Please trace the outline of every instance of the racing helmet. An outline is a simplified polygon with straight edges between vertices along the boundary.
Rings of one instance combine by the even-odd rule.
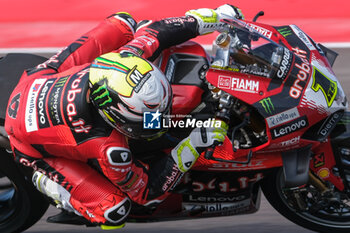
[[[147,139],[159,136],[163,131],[159,125],[150,129],[144,129],[144,113],[154,113],[154,116],[158,117],[162,114],[169,114],[172,97],[172,92],[170,84],[162,72],[151,63],[144,59],[133,54],[127,53],[118,53],[112,52],[103,55],[95,59],[91,64],[89,78],[90,100],[97,109],[99,113],[107,123],[127,137],[138,139]],[[159,119],[158,124],[161,124]]]

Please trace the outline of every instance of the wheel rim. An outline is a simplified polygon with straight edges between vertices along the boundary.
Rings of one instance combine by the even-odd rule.
[[[286,207],[294,212],[301,218],[309,222],[312,222],[318,225],[322,225],[327,227],[346,228],[350,228],[350,199],[342,200],[341,204],[338,202],[331,206],[326,205],[322,208],[316,211],[311,207],[315,206],[317,201],[314,200],[314,195],[320,194],[312,185],[306,184],[308,186],[297,189],[293,189],[292,193],[293,192],[299,192],[303,195],[302,199],[304,200],[309,211],[302,211],[295,208],[288,197],[288,191],[283,190],[283,175],[281,171],[276,180],[277,191],[282,201]],[[319,205],[319,203],[316,204]]]
[[[18,202],[18,195],[17,189],[14,183],[13,184],[9,178],[5,176],[1,176],[0,179],[0,224],[4,224],[12,219],[16,212],[16,210],[18,210],[20,206]]]

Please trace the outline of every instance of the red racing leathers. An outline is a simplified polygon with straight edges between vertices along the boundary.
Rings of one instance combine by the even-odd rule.
[[[40,171],[65,188],[70,194],[70,203],[79,213],[92,222],[99,224],[119,225],[124,222],[131,205],[129,198],[138,204],[145,205],[164,198],[181,174],[171,156],[167,156],[152,169],[152,165],[148,167],[133,159],[129,150],[127,138],[106,124],[88,100],[89,90],[89,73],[90,63],[97,57],[105,53],[113,51],[120,52],[131,52],[153,61],[163,49],[183,42],[198,35],[196,19],[189,17],[171,18],[153,22],[149,21],[142,22],[134,37],[135,22],[127,13],[119,13],[109,17],[96,27],[44,63],[30,70],[25,71],[17,86],[10,97],[5,124],[5,128],[9,136],[16,161]],[[173,183],[169,185],[169,176]]]

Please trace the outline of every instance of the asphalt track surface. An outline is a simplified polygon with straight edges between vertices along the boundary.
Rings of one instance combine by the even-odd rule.
[[[262,198],[261,208],[258,212],[254,214],[225,217],[206,218],[204,219],[172,221],[151,223],[127,223],[123,229],[114,230],[113,232],[139,233],[159,233],[163,232],[172,233],[178,232],[185,233],[207,233],[211,232],[220,233],[226,233],[230,232],[235,233],[243,233],[247,232],[258,233],[270,233],[274,232],[283,233],[308,233],[312,232],[294,224],[282,216],[272,208],[265,198]],[[28,230],[25,233],[41,233],[45,232],[54,233],[61,233],[65,232],[69,233],[92,232],[106,232],[98,228],[88,228],[84,226],[75,226],[46,223],[46,218],[60,212],[56,208],[50,207],[47,213],[43,216],[41,220]],[[350,63],[350,49],[332,49],[339,53],[339,56],[335,63],[333,68],[345,91],[348,97],[350,96],[350,71],[349,67]]]

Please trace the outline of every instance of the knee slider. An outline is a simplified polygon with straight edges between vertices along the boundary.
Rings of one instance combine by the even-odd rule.
[[[114,206],[106,210],[104,214],[105,219],[109,222],[106,223],[109,225],[120,225],[124,223],[131,209],[131,202],[129,198],[127,197],[120,202]]]
[[[123,166],[130,165],[132,162],[132,158],[130,150],[126,148],[118,147],[109,147],[107,151],[107,155],[108,161],[111,165],[116,166]]]

